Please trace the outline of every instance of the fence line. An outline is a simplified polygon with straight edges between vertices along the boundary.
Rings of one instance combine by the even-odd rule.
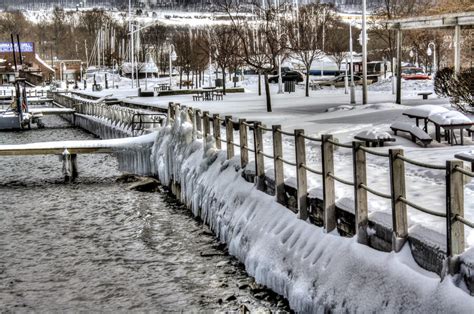
[[[192,117],[193,129],[198,134],[202,133],[204,146],[212,136],[218,149],[224,141],[227,147],[227,158],[234,158],[234,148],[240,148],[240,163],[242,168],[248,167],[250,152],[255,154],[255,165],[256,187],[261,190],[265,189],[265,157],[272,159],[275,176],[275,195],[278,202],[284,205],[286,198],[283,165],[295,167],[298,217],[305,220],[308,218],[308,198],[307,171],[322,176],[324,225],[325,231],[330,232],[337,227],[335,196],[335,181],[353,186],[354,191],[355,228],[358,241],[367,245],[368,207],[367,192],[391,201],[392,213],[392,250],[399,251],[408,238],[407,206],[411,207],[434,216],[446,218],[447,259],[450,273],[454,272],[456,268],[453,264],[458,261],[453,257],[465,251],[464,234],[464,226],[474,228],[474,223],[464,218],[464,176],[474,177],[474,173],[463,168],[463,162],[458,160],[447,160],[445,166],[424,163],[405,157],[403,149],[389,149],[388,154],[368,149],[362,142],[354,141],[350,144],[339,143],[330,135],[323,135],[319,138],[307,136],[302,129],[296,129],[293,133],[282,130],[280,125],[274,125],[270,128],[264,127],[260,121],[250,123],[243,119],[238,119],[239,144],[234,143],[234,122],[231,116],[227,116],[223,119],[217,114],[212,115],[207,111],[202,112],[197,109],[185,108]],[[430,169],[442,170],[446,171],[446,213],[435,212],[408,200],[406,196],[405,173],[405,163]],[[367,162],[366,153],[388,159],[390,174],[390,193],[386,194],[370,188],[367,183]],[[353,171],[353,182],[337,177],[334,172],[334,150],[335,146],[352,149]],[[112,114],[105,105],[89,104],[81,107],[85,114],[108,117],[113,114],[111,119],[126,121],[130,114],[128,110],[118,110]],[[306,140],[321,142],[321,151],[322,157],[321,172],[306,165]],[[291,136],[295,142],[296,163],[283,158],[282,135]],[[273,155],[264,152],[263,131],[272,132]],[[167,123],[173,123],[182,108],[177,104],[169,103]],[[69,107],[76,107],[81,101],[54,93],[54,99],[60,103],[69,102]],[[248,147],[248,131],[252,131],[254,142],[253,148]],[[221,122],[224,123],[226,135],[221,139]],[[211,119],[213,125],[211,134]]]
[[[262,125],[260,121],[250,123],[243,119],[238,119],[238,129],[240,141],[238,145],[233,142],[233,124],[232,117],[228,116],[223,120],[216,113],[213,117],[213,136],[218,148],[221,141],[227,143],[227,157],[231,159],[234,155],[233,147],[240,147],[240,160],[242,169],[248,165],[248,152],[255,153],[255,172],[257,189],[265,190],[265,158],[273,160],[275,195],[277,201],[282,204],[286,204],[286,196],[284,180],[284,165],[295,167],[296,173],[297,208],[299,219],[308,219],[308,197],[307,172],[322,176],[323,196],[324,228],[328,233],[337,228],[335,196],[335,181],[354,187],[355,229],[359,243],[368,243],[367,227],[368,223],[368,205],[367,192],[385,199],[391,199],[392,209],[392,250],[399,251],[407,240],[408,232],[407,205],[430,215],[447,218],[446,230],[447,248],[446,254],[449,261],[454,256],[463,252],[465,248],[464,239],[464,225],[474,228],[474,223],[464,218],[463,192],[464,192],[463,176],[474,176],[474,173],[463,169],[463,161],[447,161],[446,166],[429,164],[410,159],[404,156],[404,149],[390,149],[388,154],[365,147],[363,142],[354,141],[350,144],[340,143],[334,139],[332,135],[323,135],[319,138],[305,135],[303,129],[296,129],[293,133],[282,130],[281,125],[274,125],[270,128]],[[405,163],[425,168],[446,171],[447,196],[446,201],[446,214],[430,210],[411,201],[406,198],[405,171]],[[384,193],[367,186],[367,163],[366,154],[388,159],[390,171],[390,193]],[[334,172],[334,147],[352,149],[354,181],[350,181],[336,176]],[[321,171],[308,166],[306,162],[306,145],[305,140],[321,143],[322,160],[321,165]],[[295,162],[285,159],[283,155],[282,135],[292,137],[295,142]],[[263,132],[271,132],[273,150],[272,154],[264,152],[263,137]],[[198,118],[202,118],[204,126],[204,135],[210,135],[209,122],[210,113],[204,112],[202,117],[198,116],[194,123],[199,127],[200,122]],[[253,148],[248,147],[248,130],[253,131],[254,144]],[[224,123],[226,132],[226,140],[221,139],[220,121]]]

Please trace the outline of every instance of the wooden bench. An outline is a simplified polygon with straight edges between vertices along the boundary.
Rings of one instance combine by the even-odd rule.
[[[409,123],[403,122],[394,122],[390,127],[396,136],[397,132],[401,131],[402,132],[406,132],[410,134],[411,135],[411,139],[415,144],[418,139],[422,144],[425,147],[432,142],[432,139],[429,134],[424,131],[420,128],[416,126]]]
[[[432,95],[432,92],[421,92],[416,95],[421,96],[422,96],[423,100],[427,100],[429,95]]]

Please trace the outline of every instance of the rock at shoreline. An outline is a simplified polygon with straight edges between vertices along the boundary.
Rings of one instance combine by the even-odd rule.
[[[141,179],[140,177],[134,174],[126,173],[123,174],[115,180],[118,183],[130,183],[140,181]]]
[[[159,190],[159,188],[160,184],[158,180],[151,178],[144,178],[139,181],[132,184],[128,187],[129,190],[133,190],[143,192],[155,192]]]

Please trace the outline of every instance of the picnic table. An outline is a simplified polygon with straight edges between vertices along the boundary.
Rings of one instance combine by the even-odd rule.
[[[458,143],[455,133],[455,130],[459,130],[460,136],[460,145],[464,145],[464,138],[463,134],[464,130],[469,131],[474,126],[474,122],[469,118],[460,112],[456,111],[449,111],[445,112],[442,112],[435,114],[429,116],[428,120],[434,124],[436,129],[436,140],[440,142],[441,140],[441,133],[440,129],[443,128],[445,131],[445,137],[450,145],[455,145],[454,142]]]
[[[161,91],[165,91],[170,90],[170,84],[168,83],[159,83],[155,85],[154,89],[156,92]]]
[[[213,100],[214,98],[215,93],[217,92],[215,87],[206,87],[204,88],[196,91],[198,98],[201,98],[201,96],[203,100]]]
[[[423,131],[428,132],[428,119],[430,115],[436,114],[442,112],[446,112],[450,110],[444,107],[433,105],[421,105],[423,106],[419,106],[411,108],[403,112],[402,114],[410,118],[411,119],[416,119],[416,127],[420,127],[419,123],[422,119],[424,123]]]
[[[382,132],[374,130],[369,130],[371,131],[364,131],[359,133],[354,136],[355,139],[365,142],[367,147],[375,147],[379,146],[382,147],[384,146],[385,142],[393,142],[396,140],[390,134],[386,132]]]

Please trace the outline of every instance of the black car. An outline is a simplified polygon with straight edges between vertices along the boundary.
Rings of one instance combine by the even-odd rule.
[[[303,74],[297,71],[287,71],[289,72],[282,73],[282,82],[291,81],[296,81],[297,83],[305,81],[304,80]],[[272,83],[278,83],[278,74],[277,76],[273,76],[269,78],[269,82]]]

